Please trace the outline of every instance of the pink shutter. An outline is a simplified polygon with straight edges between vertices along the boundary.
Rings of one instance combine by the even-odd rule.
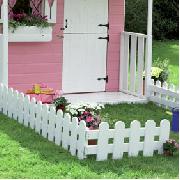
[[[30,3],[30,5],[32,9],[32,13],[33,15],[37,15],[41,14],[41,6],[42,0],[31,0]]]
[[[11,0],[7,1],[9,2],[9,8],[8,6],[9,12],[9,19],[12,19],[13,18],[13,14],[12,9],[15,5],[17,0]]]
[[[54,2],[54,0],[48,0],[50,8],[51,6],[52,8],[52,6]]]
[[[15,5],[17,0],[9,0],[9,5],[12,9]]]
[[[3,1],[4,0],[0,0],[0,7],[2,5]]]

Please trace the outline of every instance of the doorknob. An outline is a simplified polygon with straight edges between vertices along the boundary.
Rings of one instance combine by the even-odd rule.
[[[107,24],[100,24],[97,26],[103,27],[103,26],[108,28],[109,30],[109,23]]]
[[[65,37],[61,35],[56,35],[59,39],[63,39]]]
[[[69,20],[65,19],[65,24],[64,28],[59,29],[61,30],[64,30],[68,28],[68,21]]]

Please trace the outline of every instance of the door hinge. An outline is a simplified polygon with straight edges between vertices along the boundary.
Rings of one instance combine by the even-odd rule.
[[[109,36],[105,37],[100,37],[97,39],[103,40],[104,39],[108,41],[109,43]]]
[[[109,30],[109,23],[107,24],[100,24],[97,26],[103,27],[107,27]]]
[[[99,81],[103,80],[106,81],[107,84],[109,79],[107,74],[106,78],[100,78],[96,79]]]

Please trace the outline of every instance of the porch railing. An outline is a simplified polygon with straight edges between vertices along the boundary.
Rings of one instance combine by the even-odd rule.
[[[137,96],[144,96],[145,94],[145,82],[146,78],[144,74],[146,67],[147,58],[146,55],[147,39],[147,35],[142,34],[138,33],[128,32],[122,32],[121,35],[121,39],[120,60],[120,91]]]

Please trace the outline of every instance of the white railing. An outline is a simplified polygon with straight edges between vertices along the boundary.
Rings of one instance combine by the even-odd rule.
[[[150,84],[150,95],[149,100],[150,100],[166,108],[178,108],[179,106],[179,90],[176,86],[172,84],[168,85],[166,82],[162,83],[159,81],[158,81],[155,83],[153,79],[152,84],[151,86]]]
[[[145,72],[147,59],[146,56],[147,39],[147,35],[142,34],[138,33],[128,32],[122,32],[121,35],[121,40],[120,61],[120,91],[141,97],[142,96],[144,95],[143,84],[144,83],[143,78],[143,72]]]
[[[161,154],[163,151],[163,143],[169,139],[170,129],[170,122],[167,120],[161,120],[160,127],[156,127],[156,123],[152,120],[146,121],[145,127],[141,127],[140,122],[136,121],[132,121],[130,128],[125,128],[125,124],[120,121],[115,124],[115,129],[109,129],[109,124],[106,122],[101,123],[98,130],[91,130],[87,129],[84,120],[79,123],[77,118],[71,119],[70,115],[68,114],[63,115],[62,111],[56,112],[54,107],[48,105],[44,105],[40,102],[36,102],[34,98],[30,101],[30,97],[12,89],[0,84],[0,111],[4,114],[17,121],[25,126],[33,129],[42,136],[50,141],[55,142],[55,144],[60,145],[65,149],[69,150],[72,156],[76,156],[80,159],[84,159],[88,155],[94,154],[97,155],[97,160],[100,161],[108,159],[108,154],[112,154],[113,159],[121,159],[124,152],[128,152],[128,156],[138,156],[139,152],[142,151],[144,156],[153,156],[155,149]],[[97,140],[97,145],[89,145],[88,141],[93,139]],[[129,139],[129,142],[124,142],[126,137]],[[158,140],[154,140],[157,135],[159,138]]]

